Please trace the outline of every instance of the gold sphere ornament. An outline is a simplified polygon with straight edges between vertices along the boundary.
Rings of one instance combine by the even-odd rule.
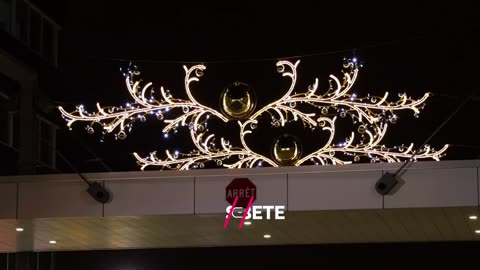
[[[300,141],[295,137],[288,134],[284,134],[274,141],[272,152],[273,159],[280,165],[292,165],[299,160],[302,154],[302,147]]]
[[[247,84],[239,82],[234,82],[234,83],[225,88],[220,97],[220,107],[223,114],[230,118],[235,119],[246,119],[254,110],[256,106],[256,96],[254,92]]]

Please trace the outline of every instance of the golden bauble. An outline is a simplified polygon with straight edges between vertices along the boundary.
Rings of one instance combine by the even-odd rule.
[[[273,158],[278,164],[283,165],[292,165],[299,160],[302,154],[302,149],[300,141],[295,137],[291,135],[285,134],[274,141],[272,149],[272,154]]]
[[[252,113],[255,108],[256,104],[256,97],[254,92],[246,83],[236,82],[225,88],[220,97],[220,107],[223,114],[230,118],[235,119],[246,119]]]

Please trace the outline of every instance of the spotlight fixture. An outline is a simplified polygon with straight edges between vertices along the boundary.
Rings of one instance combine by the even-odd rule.
[[[400,188],[404,183],[404,181],[394,174],[387,172],[378,180],[375,186],[376,191],[381,195],[391,195],[393,194],[400,189]]]
[[[25,230],[23,228],[19,227],[17,227],[16,230],[18,232],[22,232]]]
[[[92,182],[94,183],[90,183],[88,188],[87,191],[97,202],[101,203],[105,203],[109,202],[110,198],[110,194],[101,184],[97,182]]]

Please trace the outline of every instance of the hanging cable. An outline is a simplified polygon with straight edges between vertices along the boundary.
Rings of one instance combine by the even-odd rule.
[[[94,181],[90,181],[71,163],[68,158],[65,157],[57,148],[52,146],[49,141],[43,140],[41,141],[45,143],[49,146],[49,147],[54,149],[54,151],[58,157],[64,161],[68,167],[82,179],[88,186],[87,192],[98,202],[103,204],[109,202],[111,197],[109,192],[99,183]]]
[[[58,156],[59,157],[63,160],[70,169],[75,173],[89,186],[92,184],[75,166],[60,152],[56,149],[55,151]]]
[[[126,62],[143,63],[152,63],[175,64],[213,64],[236,63],[244,63],[257,62],[274,61],[283,60],[296,59],[306,57],[311,57],[325,55],[341,53],[345,53],[354,51],[356,49],[345,49],[343,50],[331,51],[319,53],[305,54],[299,55],[295,55],[280,57],[258,58],[236,59],[225,59],[215,60],[193,61],[188,61],[166,60],[147,59],[135,58],[128,58],[130,59],[123,58],[93,57],[89,58],[100,59],[110,61]]]
[[[129,62],[142,63],[152,63],[175,64],[212,64],[235,63],[243,63],[256,62],[273,61],[294,59],[319,56],[336,54],[343,53],[351,53],[355,54],[357,51],[362,50],[377,48],[412,40],[425,39],[429,34],[419,36],[409,37],[402,39],[393,40],[357,47],[346,49],[342,49],[320,52],[294,55],[278,57],[258,58],[254,58],[250,57],[245,59],[229,59],[207,60],[197,61],[189,60],[191,61],[183,60],[168,60],[150,59],[134,58],[136,57],[128,58],[102,57],[89,56],[89,58],[95,59],[99,59],[107,61]]]
[[[464,99],[464,100],[437,128],[425,141],[424,143],[417,148],[412,155],[409,160],[402,165],[394,174],[394,177],[399,175],[404,168],[411,162],[415,159],[414,158],[419,151],[439,132],[447,123],[454,116],[458,113],[461,109],[465,105],[472,99],[473,95],[473,94]]]
[[[405,183],[399,176],[400,174],[406,167],[409,164],[413,161],[416,155],[446,124],[454,116],[472,99],[473,93],[465,99],[435,130],[425,141],[421,146],[416,149],[408,160],[402,164],[402,166],[393,174],[389,172],[384,173],[380,179],[376,182],[375,186],[375,190],[381,195],[391,195],[398,191],[400,187]]]

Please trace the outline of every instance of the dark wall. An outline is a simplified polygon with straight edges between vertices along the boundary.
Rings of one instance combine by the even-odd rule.
[[[27,252],[18,253],[0,254],[0,270],[53,270],[54,264],[52,260],[54,254],[46,252],[41,253]]]
[[[443,243],[426,243],[330,245],[278,246],[196,248],[133,250],[88,251],[25,253],[8,254],[8,265],[7,269],[7,254],[0,254],[0,270],[144,270],[177,269],[273,269],[301,268],[323,269],[327,267],[335,269],[354,269],[377,268],[400,269],[419,269],[420,267],[428,269],[444,269],[448,266],[452,269],[464,269],[468,268],[476,269],[475,265],[480,251],[480,242],[445,242]]]
[[[105,251],[67,252],[59,252],[55,254],[55,270],[120,270],[139,269],[143,270],[174,269],[214,269],[218,268],[231,269],[267,269],[306,268],[319,269],[327,267],[332,268],[354,268],[358,269],[371,268],[401,268],[416,269],[420,267],[433,268],[455,267],[452,269],[459,269],[474,264],[480,250],[480,242],[458,243],[387,244],[365,245],[334,245],[302,246],[252,247],[177,249],[129,250]]]

